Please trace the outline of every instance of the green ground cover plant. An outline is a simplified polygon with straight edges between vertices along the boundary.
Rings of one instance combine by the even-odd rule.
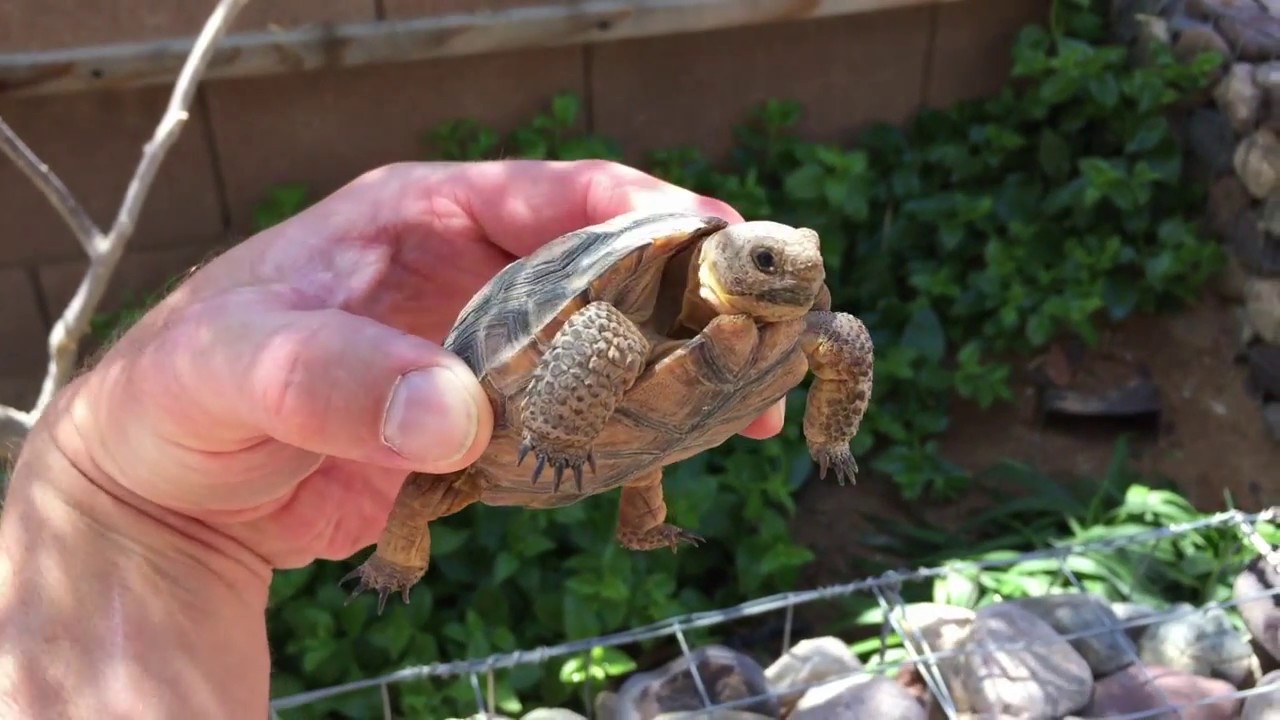
[[[1183,179],[1182,152],[1167,115],[1172,106],[1204,87],[1216,61],[1211,57],[1182,65],[1158,48],[1141,68],[1106,40],[1106,2],[1059,0],[1049,27],[1027,26],[1016,40],[1011,84],[996,96],[923,112],[903,128],[876,124],[849,144],[817,142],[801,137],[802,107],[785,99],[764,103],[737,128],[730,156],[710,159],[690,147],[653,152],[641,166],[664,178],[730,202],[744,215],[813,226],[823,235],[835,305],[865,319],[877,344],[876,383],[870,412],[854,447],[866,482],[893,482],[907,500],[945,500],[970,490],[973,478],[938,454],[936,438],[948,428],[948,403],[955,395],[989,405],[1010,398],[1010,358],[1025,357],[1066,333],[1092,341],[1102,322],[1189,304],[1222,262],[1217,244],[1198,230],[1204,190]],[[799,430],[804,388],[789,396],[788,426],[777,440],[761,443],[738,439],[669,469],[666,482],[671,512],[710,540],[692,553],[629,553],[612,542],[617,497],[597,497],[567,508],[536,512],[474,506],[433,527],[433,567],[407,607],[393,603],[377,618],[367,597],[348,605],[336,581],[362,557],[277,573],[269,613],[275,696],[366,678],[409,665],[558,643],[790,589],[813,554],[789,537],[794,491],[814,471]],[[581,130],[578,98],[561,94],[546,113],[505,135],[466,117],[433,129],[425,137],[425,156],[433,159],[538,158],[621,158],[616,142]],[[532,703],[574,706],[585,663],[576,658],[560,666],[501,673],[495,689],[501,711],[516,715]],[[409,716],[474,712],[473,689],[461,681],[396,685],[393,702]],[[286,718],[366,717],[380,713],[379,695],[367,691],[287,712]],[[278,187],[254,214],[258,229],[277,223],[313,202],[306,185]],[[1016,523],[1037,533],[1064,533],[1061,507],[1045,505]],[[592,662],[604,675],[629,672],[635,659],[612,650]],[[996,550],[1044,543],[1040,535],[1009,534],[983,537]],[[920,543],[941,560],[956,539],[898,535],[893,542]],[[1079,521],[1124,524],[1132,517],[1094,513]]]

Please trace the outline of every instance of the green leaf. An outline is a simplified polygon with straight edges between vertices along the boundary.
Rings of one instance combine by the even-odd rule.
[[[1039,163],[1041,169],[1047,177],[1057,180],[1065,179],[1071,168],[1071,150],[1062,136],[1050,128],[1046,128],[1041,131],[1038,152]]]
[[[1049,105],[1055,105],[1068,101],[1078,91],[1078,81],[1071,75],[1063,73],[1051,75],[1044,80],[1039,87],[1039,99]]]
[[[1123,277],[1106,277],[1103,283],[1102,297],[1111,320],[1120,320],[1128,317],[1138,303],[1140,296],[1138,286],[1133,280]]]
[[[905,327],[900,340],[901,344],[918,352],[927,359],[934,361],[940,360],[946,351],[946,335],[938,316],[928,304],[919,304]]]
[[[1089,91],[1095,100],[1104,108],[1109,109],[1114,107],[1119,100],[1120,92],[1119,85],[1114,75],[1109,74],[1100,74],[1090,78],[1088,82]]]
[[[787,175],[785,183],[785,190],[789,195],[798,200],[814,200],[821,196],[824,190],[824,182],[826,174],[822,167],[815,165],[804,165]]]
[[[458,529],[446,523],[436,523],[431,526],[431,539],[432,545],[431,550],[433,557],[452,554],[466,542],[467,534],[464,530]]]
[[[1153,149],[1169,136],[1169,126],[1164,117],[1158,115],[1145,118],[1126,144],[1124,149],[1127,154],[1137,154],[1147,152]]]
[[[519,567],[519,562],[514,555],[506,551],[501,551],[494,560],[493,573],[493,584],[498,585],[503,583],[517,571]]]
[[[552,100],[552,114],[559,126],[566,127],[571,126],[576,120],[579,110],[579,100],[577,95],[567,93],[558,95]]]

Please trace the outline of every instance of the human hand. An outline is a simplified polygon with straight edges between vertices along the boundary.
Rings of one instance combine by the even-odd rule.
[[[446,472],[463,467],[482,453],[494,421],[479,385],[465,364],[439,347],[461,307],[500,267],[564,232],[640,208],[689,209],[742,220],[732,208],[621,165],[595,161],[569,163],[506,161],[468,164],[424,163],[393,165],[368,173],[290,220],[254,236],[202,267],[140,321],[86,374],[69,387],[42,423],[62,451],[95,485],[152,516],[189,518],[249,551],[270,569],[302,566],[318,558],[343,559],[375,541],[407,471]],[[762,439],[779,431],[782,421],[781,402],[742,434]]]

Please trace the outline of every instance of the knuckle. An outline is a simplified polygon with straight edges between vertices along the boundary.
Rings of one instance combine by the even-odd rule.
[[[323,417],[322,413],[308,412],[306,406],[323,400],[325,387],[308,381],[313,375],[313,350],[317,329],[313,326],[298,326],[279,331],[264,343],[258,356],[254,361],[249,380],[254,399],[267,422],[274,427],[285,424],[303,434],[310,432]]]

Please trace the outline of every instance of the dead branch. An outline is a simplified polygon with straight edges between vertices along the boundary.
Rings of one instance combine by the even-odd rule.
[[[216,46],[248,0],[219,0],[196,39],[176,81],[167,106],[152,136],[142,149],[142,155],[111,228],[104,234],[56,174],[0,120],[0,147],[39,188],[76,234],[89,259],[89,267],[75,293],[52,328],[48,341],[49,360],[39,396],[30,412],[0,406],[0,452],[20,443],[61,388],[68,382],[74,371],[83,337],[132,235],[148,194],[163,161],[189,117],[188,109]]]
[[[58,177],[21,139],[4,120],[0,117],[0,149],[18,166],[46,197],[72,229],[86,254],[91,254],[100,236],[97,226]]]

